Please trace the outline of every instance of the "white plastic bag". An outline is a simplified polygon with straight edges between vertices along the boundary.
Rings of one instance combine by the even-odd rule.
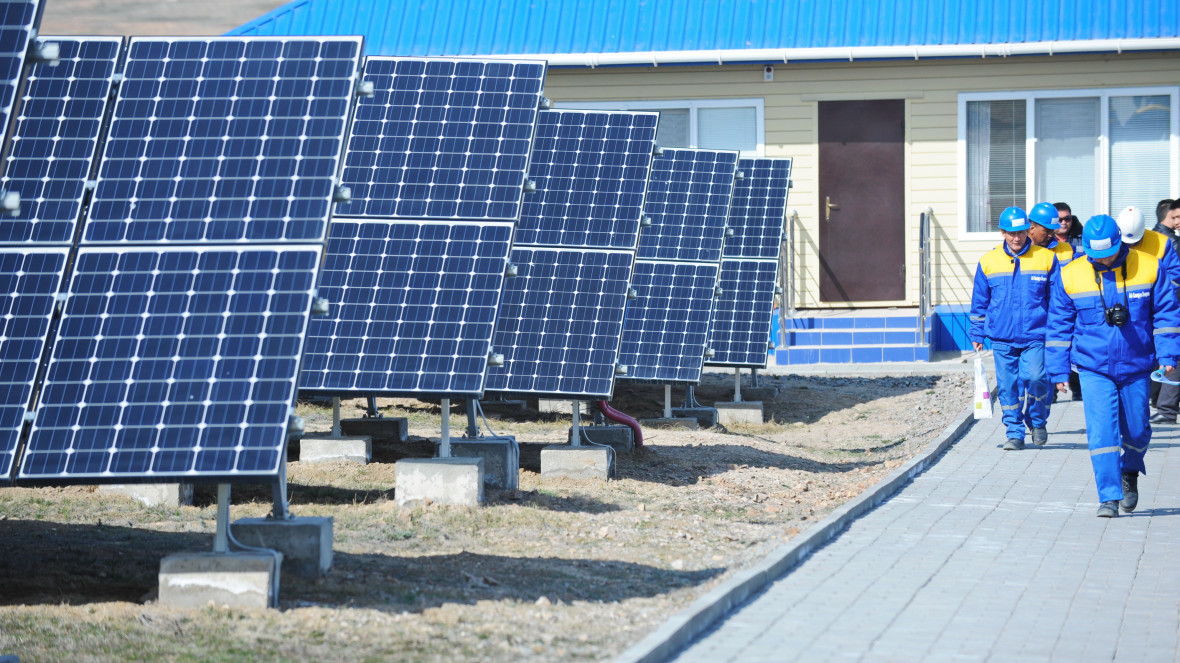
[[[975,359],[974,418],[979,419],[991,418],[993,415],[993,411],[989,386],[982,358],[977,355]]]

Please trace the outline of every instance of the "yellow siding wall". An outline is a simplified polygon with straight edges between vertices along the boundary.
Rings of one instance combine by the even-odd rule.
[[[1010,90],[1090,89],[1108,87],[1175,86],[1180,82],[1180,56],[1147,54],[1101,55],[871,62],[776,64],[773,82],[764,82],[762,65],[632,67],[595,69],[550,69],[546,82],[546,95],[568,108],[580,101],[626,101],[667,99],[764,98],[766,156],[793,156],[793,185],[788,206],[799,211],[800,223],[796,230],[796,270],[797,306],[808,309],[828,306],[818,301],[818,263],[817,101],[906,98],[907,125],[906,172],[907,245],[911,247],[907,268],[907,300],[903,302],[857,302],[861,305],[916,305],[918,288],[917,245],[919,214],[927,205],[934,210],[933,245],[933,288],[935,304],[969,303],[975,263],[996,241],[959,240],[957,118],[959,93]]]

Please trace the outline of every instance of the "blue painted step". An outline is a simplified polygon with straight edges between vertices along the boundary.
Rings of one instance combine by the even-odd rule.
[[[920,343],[917,309],[863,309],[843,311],[822,311],[800,312],[787,322],[786,345],[778,347],[774,352],[774,361],[780,365],[792,365],[822,363],[871,363],[929,361],[933,342],[933,320],[928,317],[926,324],[926,343]]]

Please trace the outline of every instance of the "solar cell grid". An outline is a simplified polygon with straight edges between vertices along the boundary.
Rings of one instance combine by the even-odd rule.
[[[627,293],[634,256],[631,251],[598,251],[516,246],[512,252],[512,261],[518,268],[518,276],[507,279],[493,343],[494,348],[505,355],[505,366],[488,368],[487,387],[489,391],[550,394],[583,399],[609,398],[612,392]]]
[[[736,233],[725,241],[724,256],[728,258],[754,258],[777,259],[780,251],[790,183],[792,159],[774,158],[740,159],[738,170],[745,176],[735,184],[730,214],[730,224]]]
[[[81,211],[86,182],[90,177],[122,40],[116,37],[68,38],[51,37],[46,39],[60,45],[60,60],[56,65],[36,64],[30,71],[0,186],[0,190],[20,192],[21,214],[0,224],[0,242],[16,243],[67,244],[72,242]]]
[[[322,38],[132,38],[119,89],[84,232],[84,241],[91,243],[195,243],[323,241],[349,117],[361,47],[360,37],[326,37]]]
[[[723,293],[716,303],[712,320],[710,345],[716,354],[706,363],[713,365],[764,367],[767,361],[775,283],[777,278],[777,261],[763,260],[726,260],[721,263],[720,285]]]
[[[708,263],[660,262],[640,260],[636,262],[632,286],[638,293],[638,298],[628,303],[624,324],[619,362],[629,367],[626,379],[694,383],[699,381],[709,337],[709,326],[714,304],[719,268],[719,262]]]
[[[663,149],[663,155],[654,159],[644,209],[653,224],[641,232],[637,256],[641,259],[703,261],[720,261],[730,205],[733,194],[738,158],[738,152],[682,149]]]
[[[0,142],[7,138],[14,104],[20,86],[28,49],[40,21],[43,5],[39,0],[20,0],[16,1],[0,2]]]
[[[329,315],[311,320],[300,387],[304,392],[405,394],[481,395],[512,234],[512,223],[395,221],[336,219],[332,222],[318,293],[332,303]]]
[[[353,202],[340,205],[335,213],[342,216],[453,219],[487,219],[514,220],[518,218],[546,68],[544,62],[368,57],[363,77],[375,86],[375,97],[360,100],[348,145],[343,182],[352,188]]]
[[[275,476],[282,458],[320,250],[317,246],[259,246],[231,248],[131,247],[80,249],[46,376],[18,478],[34,480],[202,478],[210,480],[248,476]]]
[[[610,249],[634,249],[638,242],[639,228],[652,162],[658,113],[550,110],[539,114],[530,175],[538,187],[536,192],[526,196],[517,230],[516,243],[545,246],[569,246]]]
[[[38,365],[41,360],[56,299],[64,273],[68,248],[62,247],[53,249],[21,248],[0,249],[0,397],[0,484],[10,479],[24,421],[34,387]]]

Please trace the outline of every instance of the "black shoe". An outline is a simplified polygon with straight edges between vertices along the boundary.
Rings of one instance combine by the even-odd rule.
[[[1035,446],[1042,447],[1047,443],[1047,428],[1034,428],[1032,431],[1032,442]]]
[[[1118,501],[1112,500],[1110,501],[1102,502],[1097,512],[1097,517],[1104,518],[1112,518],[1118,516]]]
[[[1124,493],[1124,498],[1120,501],[1120,506],[1124,512],[1129,513],[1133,512],[1137,506],[1138,498],[1137,484],[1138,472],[1122,473],[1122,489]]]
[[[1149,420],[1151,424],[1166,424],[1175,425],[1177,420],[1175,416],[1169,416],[1158,412],[1152,415]]]
[[[1003,447],[1004,450],[1023,450],[1025,445],[1023,439],[1013,438],[1008,438]]]

